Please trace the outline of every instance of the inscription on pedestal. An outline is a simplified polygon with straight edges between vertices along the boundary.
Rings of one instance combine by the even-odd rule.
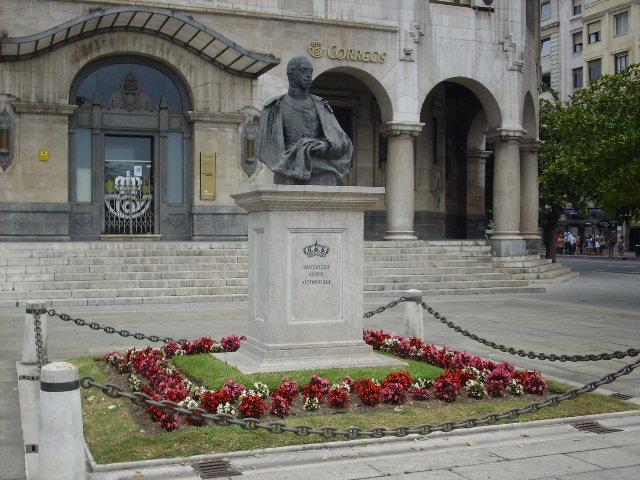
[[[289,254],[289,323],[314,322],[344,322],[344,296],[343,287],[346,283],[346,268],[344,255],[345,249],[345,232],[320,232],[290,231]]]

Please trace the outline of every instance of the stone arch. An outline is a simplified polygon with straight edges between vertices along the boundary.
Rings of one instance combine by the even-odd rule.
[[[486,144],[486,134],[488,122],[484,110],[480,110],[477,114],[471,124],[467,139],[467,150],[476,150],[481,151],[485,150]]]
[[[125,52],[121,53],[110,53],[87,59],[87,61],[80,67],[72,78],[68,89],[69,95],[69,103],[74,104],[73,94],[89,74],[103,66],[114,62],[121,63],[130,62],[148,66],[158,70],[169,77],[174,83],[185,99],[184,111],[193,109],[194,101],[194,95],[188,80],[180,70],[176,68],[164,59],[138,52]]]
[[[537,139],[539,134],[538,130],[537,111],[535,103],[532,94],[528,91],[525,95],[522,113],[522,123],[523,127],[526,132],[526,138],[531,139]]]
[[[480,102],[484,110],[487,122],[487,129],[496,129],[501,127],[503,122],[503,115],[499,104],[492,92],[484,85],[478,81],[467,77],[457,76],[453,76],[442,80],[432,87],[426,94],[423,100],[423,104],[437,87],[443,83],[448,82],[457,84],[466,88],[474,94]]]
[[[343,73],[354,77],[366,85],[374,95],[380,109],[381,121],[385,123],[393,120],[393,105],[390,97],[386,89],[379,80],[375,78],[372,74],[364,70],[350,66],[340,66],[327,69],[319,72],[315,71],[316,79],[326,74],[335,73]]]

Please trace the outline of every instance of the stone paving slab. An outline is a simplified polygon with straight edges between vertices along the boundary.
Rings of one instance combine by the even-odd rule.
[[[387,480],[455,480],[463,480],[464,478],[457,474],[448,470],[437,470],[435,471],[430,471],[426,477],[424,473],[416,473],[404,475],[394,475],[387,477],[383,477]]]
[[[558,477],[553,477],[553,480],[638,480],[640,477],[640,467],[629,467],[625,468],[615,469],[604,471],[598,471],[572,475],[565,475]]]
[[[633,446],[616,447],[586,452],[577,452],[569,454],[571,457],[594,464],[603,468],[617,468],[635,466],[640,466],[640,445],[631,445]],[[635,432],[637,437],[640,437],[637,432]],[[640,438],[638,438],[638,443],[640,443]]]
[[[500,479],[537,480],[545,477],[593,471],[602,469],[592,464],[563,455],[551,455],[543,457],[528,458],[461,467],[454,467],[452,471],[470,480],[489,480]]]

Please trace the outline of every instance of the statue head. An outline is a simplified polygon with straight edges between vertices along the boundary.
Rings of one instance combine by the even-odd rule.
[[[309,59],[303,56],[299,56],[291,59],[287,65],[287,75],[290,88],[292,87],[307,92],[311,86],[313,78],[313,67]]]

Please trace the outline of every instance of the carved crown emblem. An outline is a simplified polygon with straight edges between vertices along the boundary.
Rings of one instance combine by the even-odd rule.
[[[304,247],[303,252],[308,258],[317,257],[321,257],[323,258],[327,256],[330,251],[330,249],[328,246],[319,244],[316,240],[315,243],[308,245]]]
[[[318,58],[324,55],[325,50],[322,46],[321,42],[317,41],[311,41],[309,48],[308,46],[308,51],[311,56],[315,58]]]

